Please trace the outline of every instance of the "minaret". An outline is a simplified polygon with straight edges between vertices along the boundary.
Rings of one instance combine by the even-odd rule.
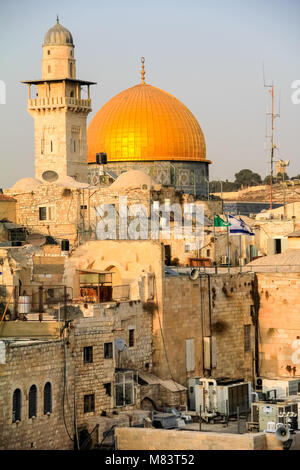
[[[56,172],[60,177],[70,176],[81,182],[87,182],[86,131],[86,117],[91,110],[90,86],[96,82],[83,81],[76,78],[76,67],[72,34],[60,24],[57,16],[57,22],[45,35],[43,46],[42,73],[42,79],[22,82],[28,84],[28,103],[27,110],[34,119],[35,139],[35,177],[43,180],[43,173],[50,170]],[[31,86],[37,87],[33,97]],[[84,89],[86,96],[81,96]]]

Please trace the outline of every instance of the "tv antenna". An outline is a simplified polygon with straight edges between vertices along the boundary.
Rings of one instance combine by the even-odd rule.
[[[270,130],[271,132],[269,136],[267,130],[266,134],[266,138],[270,138],[271,145],[270,162],[270,210],[272,210],[273,200],[273,170],[274,156],[274,152],[277,147],[274,141],[274,123],[276,118],[280,117],[280,94],[279,97],[279,112],[275,114],[274,110],[275,96],[275,90],[274,83],[270,84],[266,83],[264,66],[263,62],[263,75],[264,87],[268,89],[268,91],[271,95],[271,112],[267,111],[266,116],[271,116],[271,128]]]

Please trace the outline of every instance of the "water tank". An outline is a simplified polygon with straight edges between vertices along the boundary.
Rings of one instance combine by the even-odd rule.
[[[69,240],[67,239],[63,239],[61,243],[61,250],[64,251],[69,251]]]
[[[28,296],[19,296],[18,309],[18,313],[26,314],[30,312],[30,297]]]

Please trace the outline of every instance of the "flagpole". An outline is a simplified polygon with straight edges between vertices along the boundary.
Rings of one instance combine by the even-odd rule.
[[[227,249],[228,265],[228,273],[230,273],[230,252],[229,235],[229,225],[227,225]],[[228,212],[226,215],[227,219],[227,223],[229,223]]]
[[[214,267],[216,264],[216,243],[215,228],[215,215],[217,214],[214,214],[213,225],[213,229],[214,245]]]

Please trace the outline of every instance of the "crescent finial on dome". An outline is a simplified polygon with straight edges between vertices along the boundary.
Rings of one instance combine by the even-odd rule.
[[[141,57],[142,68],[141,71],[141,84],[145,84],[145,73],[146,73],[144,69],[144,65],[145,59],[144,57]]]

